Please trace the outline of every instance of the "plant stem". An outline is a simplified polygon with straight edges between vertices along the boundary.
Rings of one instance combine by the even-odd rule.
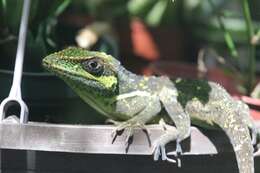
[[[248,80],[246,86],[247,90],[247,94],[250,94],[251,89],[252,90],[255,80],[255,68],[256,70],[255,63],[255,45],[251,44],[251,40],[254,35],[254,30],[251,16],[249,7],[248,0],[242,0],[243,12],[245,18],[247,33],[249,48],[249,59],[247,75],[248,75]]]
[[[238,57],[238,53],[234,42],[230,33],[227,29],[225,25],[225,23],[223,17],[220,13],[217,13],[217,20],[221,30],[222,30],[224,34],[224,38],[227,46],[231,55],[233,58],[237,58]],[[216,9],[216,8],[212,0],[208,0],[210,7],[211,5],[212,10]]]

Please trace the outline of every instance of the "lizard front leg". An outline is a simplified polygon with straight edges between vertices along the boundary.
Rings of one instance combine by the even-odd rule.
[[[114,141],[118,134],[118,132],[123,130],[127,133],[126,136],[127,136],[125,142],[128,148],[129,140],[133,135],[133,131],[135,127],[140,128],[147,132],[148,132],[145,126],[146,123],[148,122],[161,111],[161,104],[158,97],[156,96],[148,96],[150,97],[146,97],[142,98],[144,99],[145,106],[134,115],[133,116],[133,117],[126,121],[122,122],[118,122],[116,123],[117,127],[116,128],[113,132],[112,135],[113,141]],[[135,109],[134,105],[131,109]],[[132,111],[128,111],[132,113],[134,112]],[[135,104],[139,104],[138,102]]]
[[[181,105],[177,100],[177,93],[175,89],[173,88],[164,87],[160,93],[160,99],[165,109],[174,123],[175,123],[176,129],[170,131],[166,131],[165,135],[164,135],[156,141],[155,145],[154,157],[157,161],[160,154],[158,151],[159,148],[161,151],[165,151],[165,145],[171,141],[176,141],[176,153],[182,153],[180,142],[186,138],[190,135],[190,123],[191,125],[190,117],[183,109]],[[162,157],[165,153],[161,153]]]
[[[178,135],[178,131],[177,131],[176,127],[172,126],[166,124],[162,118],[159,123],[165,131],[165,132],[160,138],[156,140],[153,150],[154,158],[155,161],[159,160],[160,155],[162,159],[162,160],[166,160],[173,163],[176,163],[176,160],[172,159],[167,156],[165,146],[169,141],[169,139],[177,139]],[[180,168],[180,161],[178,161],[178,165]]]

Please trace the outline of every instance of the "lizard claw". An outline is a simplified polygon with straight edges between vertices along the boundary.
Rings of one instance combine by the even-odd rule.
[[[117,122],[113,120],[112,119],[112,123],[115,122],[117,126],[115,130],[113,130],[111,135],[112,139],[112,142],[113,144],[116,138],[119,134],[120,132],[125,131],[126,135],[125,143],[126,149],[126,153],[128,150],[129,146],[132,142],[134,131],[135,128],[141,128],[147,135],[149,141],[149,145],[151,146],[150,133],[149,131],[144,124],[138,123],[131,121],[121,122]]]
[[[146,124],[142,124],[138,123],[137,126],[137,127],[141,128],[144,133],[145,133],[148,140],[149,146],[150,148],[151,146],[150,132],[149,129],[144,125]]]
[[[129,147],[132,142],[133,134],[135,126],[134,124],[127,122],[122,122],[120,123],[119,121],[118,125],[115,130],[113,130],[111,135],[112,139],[112,142],[113,144],[120,132],[125,131],[126,135],[125,144],[125,149],[127,154]]]
[[[172,127],[167,125],[163,119],[162,118],[159,122],[159,124],[162,128],[165,132],[166,131],[165,135],[160,138],[155,142],[153,150],[154,160],[154,161],[158,161],[160,156],[163,161],[165,161],[165,160],[172,163],[177,163],[178,167],[181,167],[181,162],[178,156],[182,154],[182,149],[180,143],[180,141],[177,136],[178,136],[175,130],[176,129]],[[176,151],[175,155],[176,159],[172,159],[168,157],[166,151],[165,146],[170,140],[168,139],[172,139],[173,138],[176,140]],[[166,132],[172,129],[174,129],[174,130],[172,133]],[[175,135],[172,137],[168,135],[172,135],[174,134],[173,132],[175,132]]]

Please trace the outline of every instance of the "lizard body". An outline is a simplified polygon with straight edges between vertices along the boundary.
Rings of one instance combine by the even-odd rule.
[[[172,140],[177,142],[176,152],[181,152],[181,147],[179,143],[190,135],[190,127],[191,123],[208,128],[221,128],[228,136],[233,146],[235,153],[240,173],[254,173],[253,149],[249,129],[255,132],[255,128],[253,122],[250,117],[247,105],[239,101],[235,101],[221,86],[215,83],[199,80],[194,81],[190,80],[179,79],[172,81],[166,76],[157,77],[153,76],[143,76],[134,74],[126,70],[120,63],[120,62],[111,56],[100,52],[87,51],[79,48],[72,47],[50,55],[43,59],[43,65],[46,69],[62,78],[82,99],[98,111],[114,121],[117,127],[115,132],[123,130],[127,133],[127,141],[133,134],[133,128],[138,127],[145,129],[145,124],[152,121],[157,116],[161,114],[163,109],[167,112],[169,119],[175,124],[175,128],[166,128],[165,133],[158,139],[154,145],[154,160],[158,160],[161,155],[163,160],[174,161],[167,157],[165,150],[165,145]],[[256,133],[253,136],[254,143]]]

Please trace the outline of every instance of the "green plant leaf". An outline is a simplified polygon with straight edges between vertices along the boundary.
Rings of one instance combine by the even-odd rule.
[[[29,18],[30,16],[30,21],[36,20],[35,19],[36,17],[38,12],[40,11],[38,7],[39,7],[39,0],[33,0],[34,1],[31,1],[30,10],[30,14]]]
[[[61,13],[65,11],[65,10],[68,6],[70,4],[71,0],[64,0],[58,7],[55,12],[55,16],[59,16]]]
[[[21,17],[22,10],[23,6],[23,1],[21,0],[10,0],[6,1],[6,12],[4,17],[7,25],[9,29],[13,33],[18,34],[19,28]]]
[[[158,0],[157,3],[156,3],[148,14],[146,18],[146,21],[149,25],[154,26],[158,26],[160,23],[162,19],[164,13],[165,13],[168,2],[168,0]],[[170,4],[173,5],[175,4]]]
[[[150,10],[152,6],[156,1],[152,0],[130,0],[127,5],[128,10],[132,15],[137,16],[143,15],[143,14],[148,12],[148,10]]]
[[[238,57],[238,53],[235,46],[234,42],[229,32],[225,31],[224,34],[225,41],[229,50],[231,55],[233,56],[231,57]]]
[[[45,43],[46,36],[44,34],[45,25],[43,22],[38,28],[37,34],[35,37],[32,33],[30,29],[28,32],[27,41],[27,50],[28,56],[29,54],[31,58],[35,58],[35,59],[44,57],[45,56],[49,53],[47,49],[46,42]]]
[[[224,38],[229,51],[230,51],[231,56],[236,58],[238,57],[238,53],[236,49],[236,47],[233,40],[231,35],[227,29],[225,24],[223,16],[221,14],[217,14],[217,20],[221,30],[222,30],[224,34]],[[208,1],[212,9],[215,9],[215,5],[212,0],[210,0]]]
[[[6,12],[6,0],[1,0],[0,3],[0,8],[2,12],[3,16]]]
[[[52,1],[52,5],[49,7],[51,7],[48,14],[48,17],[56,17],[60,15],[68,6],[70,4],[71,0],[54,0],[56,1]]]
[[[44,39],[45,41],[44,31],[44,27],[45,29],[44,23],[40,25],[39,24],[38,31],[38,32],[36,37],[34,41],[34,45],[32,45],[37,51],[37,57],[38,55],[40,59],[41,58],[47,54],[47,50],[46,45]]]
[[[47,39],[46,37],[46,42],[52,47],[57,47],[57,43],[56,45],[55,41],[48,37]]]

